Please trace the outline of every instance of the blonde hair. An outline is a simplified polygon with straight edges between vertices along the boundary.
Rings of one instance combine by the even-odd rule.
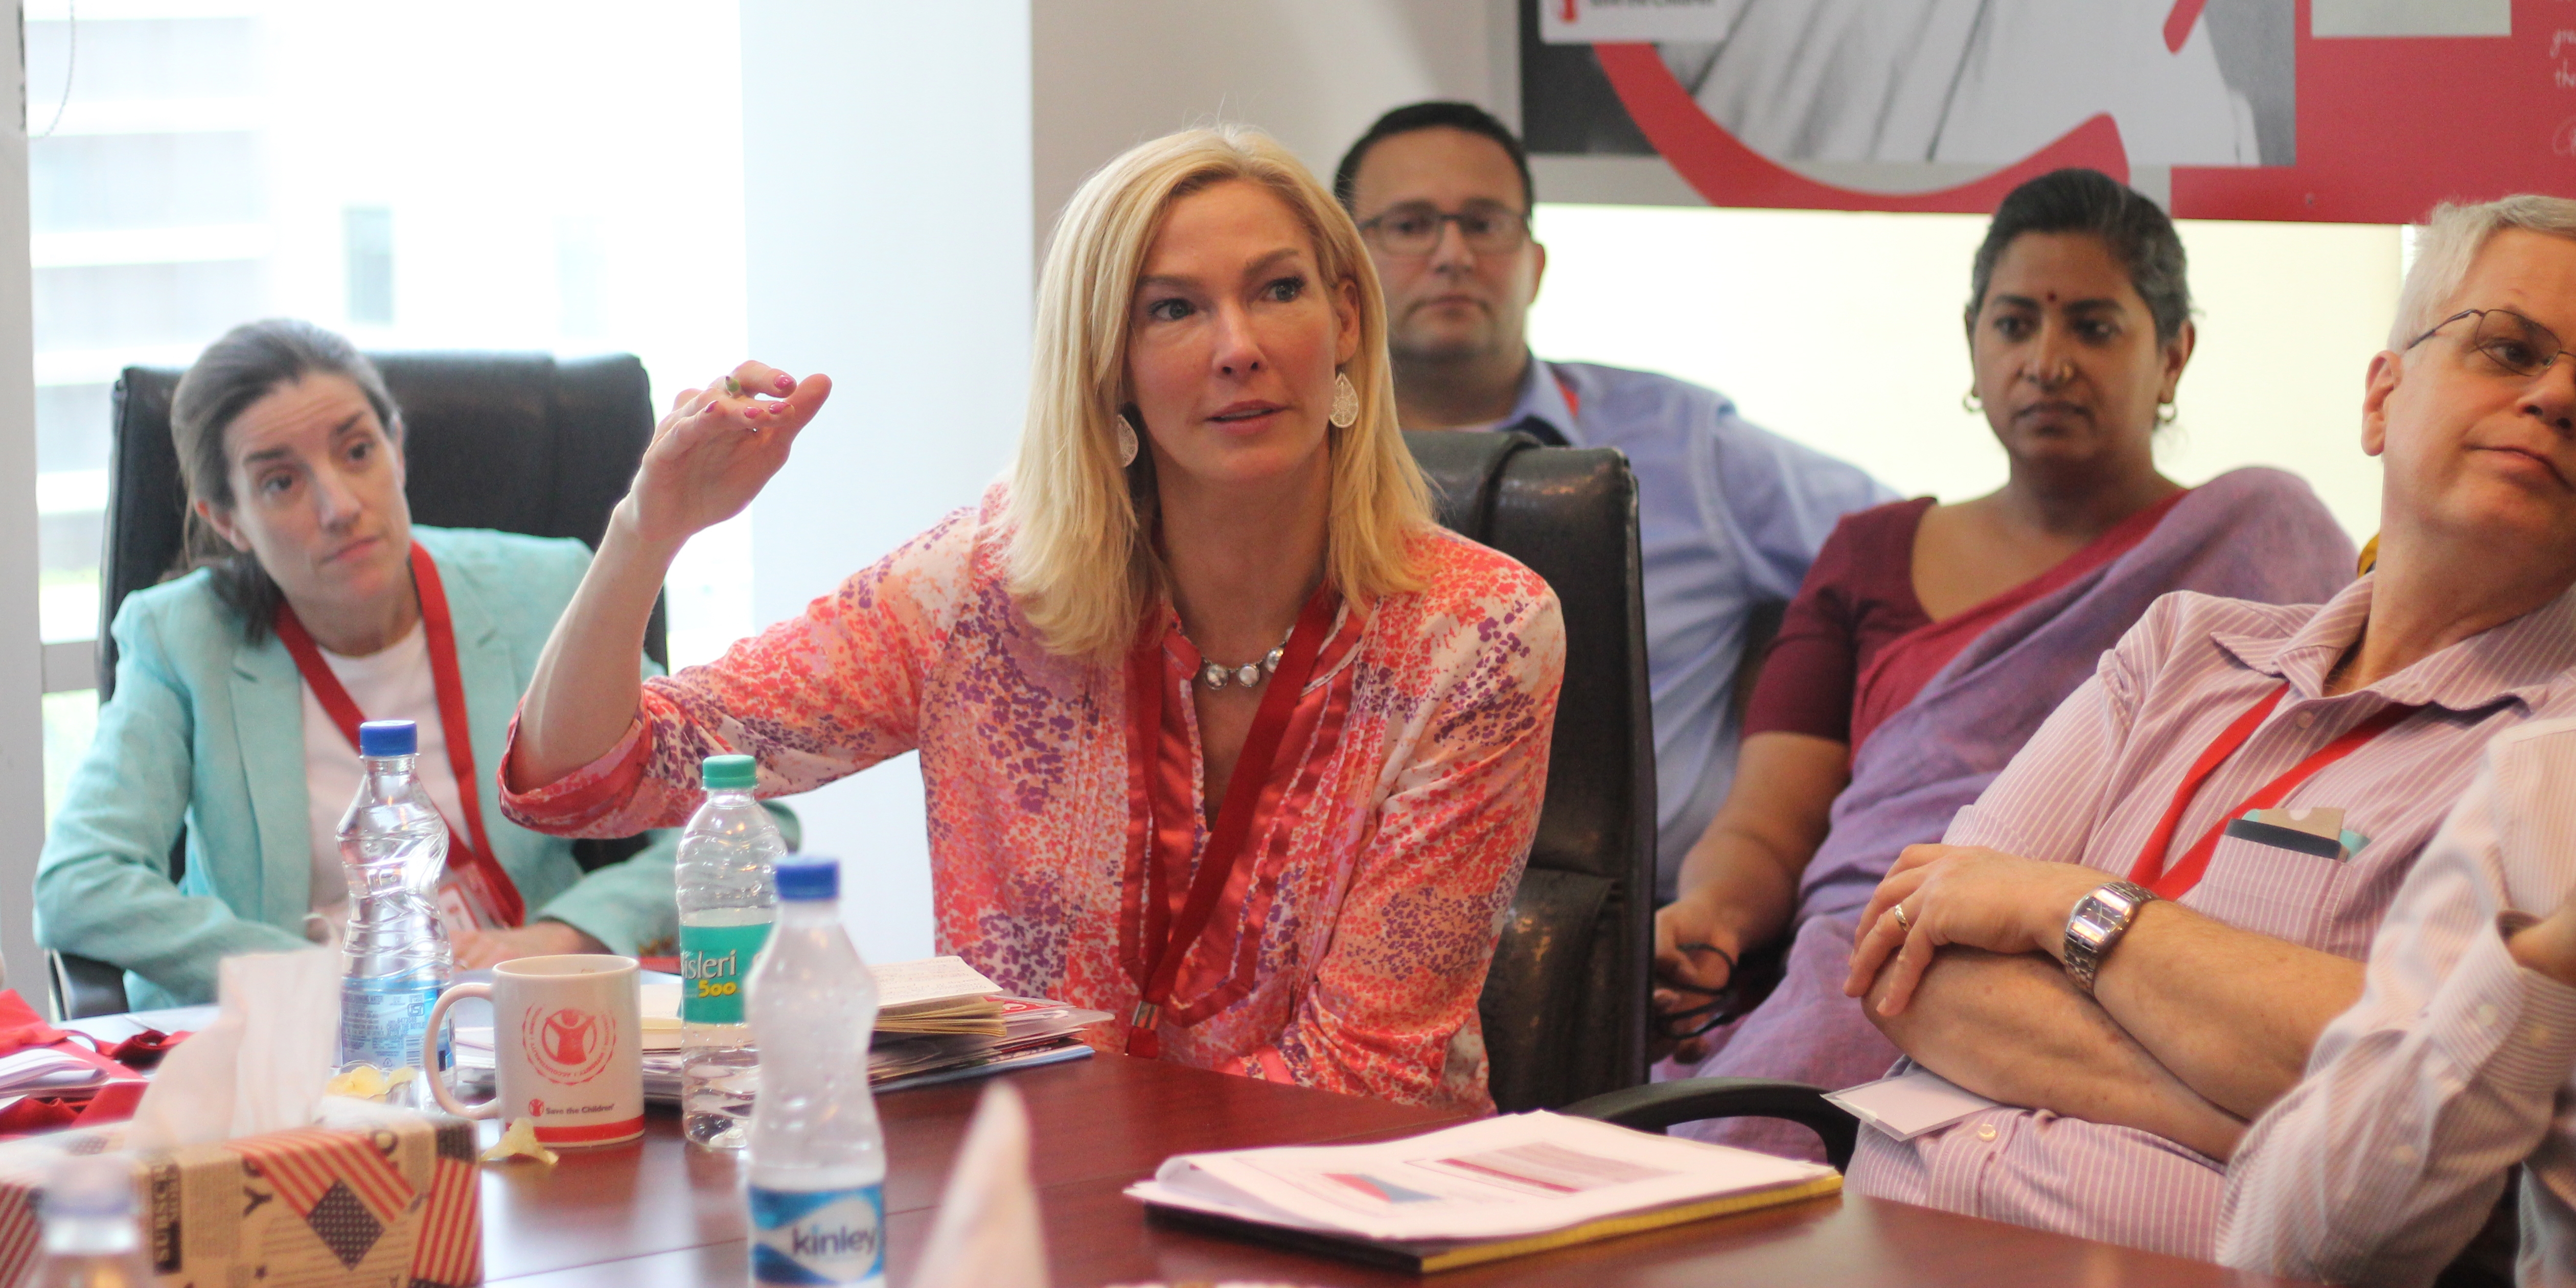
[[[1067,656],[1111,659],[1131,646],[1147,606],[1164,590],[1164,573],[1149,536],[1155,500],[1149,453],[1130,468],[1119,464],[1116,426],[1127,364],[1128,320],[1147,251],[1175,201],[1223,181],[1260,184],[1293,211],[1312,241],[1324,291],[1349,281],[1359,297],[1359,345],[1343,369],[1359,395],[1359,418],[1349,428],[1329,428],[1330,489],[1325,576],[1347,597],[1361,602],[1420,587],[1408,543],[1431,519],[1426,487],[1401,438],[1396,419],[1381,287],[1350,216],[1290,152],[1257,130],[1229,126],[1178,132],[1131,148],[1086,179],[1057,220],[1037,294],[1028,415],[1010,478],[1009,590],[1051,651]]]
[[[2437,205],[2416,237],[2414,258],[2403,283],[2388,348],[2401,352],[2442,320],[2441,315],[2461,287],[2481,250],[2499,231],[2518,229],[2576,240],[2576,200],[2533,194],[2516,194],[2486,203]]]

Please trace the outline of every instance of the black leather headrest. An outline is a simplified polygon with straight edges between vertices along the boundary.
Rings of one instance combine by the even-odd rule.
[[[545,354],[458,352],[372,355],[400,410],[405,427],[406,491],[414,521],[431,526],[493,529],[537,536],[576,538],[596,547],[649,442],[654,424],[647,374],[638,358],[623,354],[563,361]],[[182,371],[129,366],[114,390],[111,479],[102,556],[99,666],[102,696],[113,687],[114,649],[107,629],[126,595],[162,580],[176,569],[183,545],[184,491],[170,429],[171,396]],[[665,658],[663,614],[657,606],[647,652]]]
[[[1535,438],[1516,432],[1405,431],[1405,444],[1429,483],[1439,522],[1450,530],[1486,544],[1504,464],[1516,453],[1539,445]]]

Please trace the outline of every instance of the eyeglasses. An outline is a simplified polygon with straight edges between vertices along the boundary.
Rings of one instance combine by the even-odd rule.
[[[1438,247],[1445,225],[1456,223],[1467,249],[1479,256],[1502,256],[1518,251],[1528,240],[1527,216],[1496,203],[1476,201],[1457,213],[1442,212],[1428,203],[1411,203],[1395,206],[1357,225],[1380,250],[1393,255],[1428,255]]]
[[[2406,347],[2411,351],[2451,324],[2465,318],[2478,319],[2467,346],[2505,372],[2526,379],[2539,376],[2569,352],[2555,333],[2518,313],[2504,309],[2468,309],[2455,314],[2423,333]]]

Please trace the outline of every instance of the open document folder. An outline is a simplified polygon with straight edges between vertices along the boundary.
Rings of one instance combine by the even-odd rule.
[[[1125,1193],[1169,1215],[1270,1241],[1421,1271],[1441,1270],[1837,1192],[1842,1178],[1829,1167],[1627,1129],[1596,1121],[1538,1112],[1484,1120],[1399,1141],[1345,1146],[1293,1147],[1175,1156]]]

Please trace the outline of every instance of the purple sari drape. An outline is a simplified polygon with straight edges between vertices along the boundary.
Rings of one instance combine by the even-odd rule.
[[[2099,659],[2162,594],[2183,590],[2277,604],[2322,603],[2354,576],[2354,546],[2302,479],[2278,470],[2246,467],[2218,477],[2185,494],[2148,535],[2126,552],[2000,620],[1957,654],[1906,707],[1883,722],[1856,752],[1851,783],[1833,803],[1829,833],[1805,872],[1782,983],[1755,1011],[1709,1036],[1714,1050],[1696,1065],[1661,1064],[1654,1077],[1732,1076],[1786,1079],[1834,1089],[1881,1077],[1900,1054],[1842,992],[1858,916],[1877,883],[1905,846],[1939,841],[1958,808],[1972,803],[2061,701],[2094,672]],[[1687,1124],[1674,1132],[1809,1159],[1823,1156],[1812,1134],[1771,1120],[1743,1119]]]

